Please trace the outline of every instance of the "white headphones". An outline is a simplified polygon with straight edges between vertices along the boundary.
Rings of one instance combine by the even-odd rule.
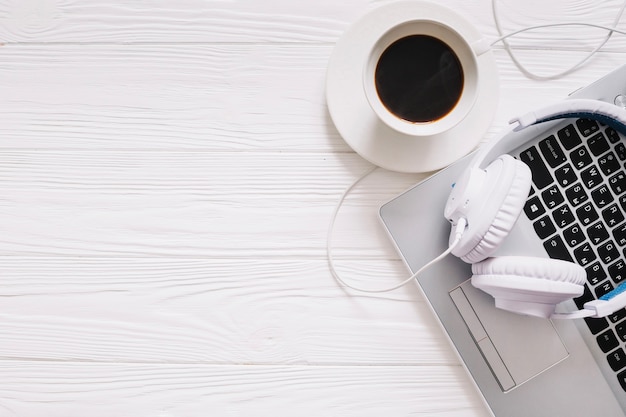
[[[622,284],[598,300],[587,302],[583,309],[574,313],[556,314],[555,309],[558,303],[583,294],[586,277],[586,270],[575,263],[551,259],[509,256],[490,257],[509,234],[521,213],[531,188],[531,171],[526,164],[506,154],[498,157],[485,167],[486,158],[500,140],[495,140],[483,146],[454,186],[444,209],[444,216],[453,225],[450,239],[451,253],[472,265],[472,285],[494,296],[496,308],[533,316],[561,318],[600,317],[608,315],[626,306],[626,285]],[[510,121],[519,125],[513,130],[520,130],[531,125],[557,119],[573,117],[594,119],[612,127],[626,136],[626,110],[602,101],[573,98]],[[459,226],[464,228],[459,237]]]

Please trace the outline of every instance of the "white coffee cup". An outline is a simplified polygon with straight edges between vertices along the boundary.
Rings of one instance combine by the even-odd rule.
[[[477,56],[486,50],[480,42],[471,45],[456,30],[440,21],[424,19],[402,22],[385,32],[372,47],[365,65],[363,75],[363,85],[368,102],[380,120],[397,131],[410,136],[433,136],[452,129],[468,115],[475,103],[478,94],[479,78]]]

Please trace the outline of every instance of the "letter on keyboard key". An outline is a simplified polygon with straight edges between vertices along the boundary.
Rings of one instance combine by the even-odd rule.
[[[603,208],[614,200],[613,194],[611,193],[609,189],[606,185],[602,185],[595,190],[591,192],[592,198],[595,203],[599,208]]]
[[[577,206],[584,202],[588,199],[588,196],[581,184],[577,183],[565,191],[568,200],[573,206]]]
[[[622,222],[625,218],[617,204],[613,204],[602,211],[602,216],[607,225],[611,228],[615,227]]]
[[[555,172],[555,176],[559,184],[563,187],[568,186],[572,184],[577,180],[577,176],[571,165],[569,163],[559,168]]]
[[[574,224],[574,225],[563,231],[563,235],[564,239],[570,247],[574,247],[581,243],[586,238],[582,230],[578,224]]]
[[[587,231],[589,238],[594,245],[597,245],[601,243],[605,240],[609,238],[609,234],[606,228],[602,222],[598,222],[588,228]]]
[[[607,275],[605,271],[598,261],[597,262],[585,268],[587,273],[587,279],[590,284],[594,286],[606,279]]]
[[[570,158],[575,167],[580,170],[592,163],[592,157],[583,145],[570,153]]]
[[[581,173],[581,179],[582,181],[588,189],[592,189],[603,182],[603,179],[599,171],[596,166],[591,166]]]
[[[626,245],[626,224],[624,224],[613,230],[613,236],[617,244],[622,245],[622,246]]]
[[[626,277],[626,265],[623,260],[619,260],[609,267],[608,270],[612,280],[617,284],[621,283]]]
[[[590,244],[586,243],[574,250],[574,255],[578,263],[582,266],[586,266],[597,258]]]
[[[572,223],[575,219],[574,215],[568,205],[564,204],[553,211],[552,215],[555,222],[558,226],[562,228]]]
[[[582,224],[583,226],[587,226],[599,218],[599,216],[597,212],[591,203],[587,203],[582,206],[576,210],[576,214],[578,219]]]
[[[562,194],[556,185],[552,185],[540,194],[544,202],[549,209],[553,209],[559,205],[564,202],[564,198]]]
[[[620,256],[619,251],[613,242],[610,241],[598,247],[598,255],[602,260],[606,264],[610,263],[616,260]]]

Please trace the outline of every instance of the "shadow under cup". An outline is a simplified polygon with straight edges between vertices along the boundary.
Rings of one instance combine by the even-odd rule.
[[[365,68],[364,79],[364,88],[370,105],[380,119],[392,128],[403,133],[414,136],[428,136],[438,134],[450,129],[460,122],[469,112],[475,102],[478,82],[476,57],[472,48],[456,31],[438,22],[430,21],[410,21],[397,26],[386,32],[376,43],[372,49]]]

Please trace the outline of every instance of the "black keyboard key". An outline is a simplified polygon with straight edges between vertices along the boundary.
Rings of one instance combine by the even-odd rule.
[[[622,319],[626,318],[626,309],[624,308],[623,308],[607,316],[612,323],[616,323],[621,321]]]
[[[614,148],[618,158],[622,161],[626,160],[626,145],[624,145],[624,143],[619,142],[621,143],[616,144]]]
[[[604,241],[609,238],[609,234],[605,226],[602,222],[598,222],[590,226],[587,230],[587,234],[590,240],[594,245],[598,245]]]
[[[609,281],[605,281],[595,288],[595,292],[596,298],[599,298],[606,294],[607,294],[613,290],[614,288],[613,284]]]
[[[587,149],[583,145],[570,153],[570,158],[575,168],[580,170],[586,167],[592,163],[592,158],[590,154]]]
[[[601,156],[598,160],[598,166],[605,176],[608,176],[618,171],[621,167],[620,163],[617,158],[617,156],[612,152],[610,152],[605,155]]]
[[[620,172],[609,178],[609,184],[614,193],[619,195],[626,191],[626,174],[623,173],[625,172]]]
[[[603,182],[603,178],[600,173],[597,167],[594,165],[584,170],[581,174],[581,180],[584,185],[589,189],[595,188],[595,187]]]
[[[614,241],[619,245],[622,246],[626,245],[626,223],[625,223],[616,228],[612,231]]]
[[[597,156],[601,155],[606,152],[610,149],[610,145],[602,132],[600,132],[595,135],[591,137],[587,140],[587,144],[590,150],[593,155]]]
[[[591,224],[599,218],[599,216],[593,205],[591,203],[587,203],[580,207],[576,211],[576,215],[579,221],[583,226],[587,226]]]
[[[563,187],[567,187],[577,181],[577,177],[576,173],[569,163],[557,169],[556,169],[554,174],[557,182]]]
[[[554,222],[558,227],[563,228],[574,222],[575,218],[573,213],[568,205],[562,205],[555,210],[552,214]]]
[[[621,259],[616,262],[608,267],[609,276],[611,277],[612,281],[616,284],[620,284],[626,277],[626,264],[624,260]]]
[[[618,371],[626,366],[626,354],[622,348],[619,348],[607,356],[607,360],[609,364],[614,371]]]
[[[524,206],[524,210],[527,216],[530,220],[534,220],[545,213],[546,211],[543,205],[538,197],[536,196],[529,198]]]
[[[574,224],[574,225],[568,228],[563,231],[563,236],[566,243],[571,247],[575,247],[582,243],[586,238],[581,228],[578,224]]]
[[[591,192],[592,199],[598,208],[602,208],[606,206],[613,201],[614,201],[614,197],[610,190],[608,186],[602,185],[596,189]]]
[[[620,255],[619,251],[614,243],[610,241],[608,241],[597,248],[598,256],[606,265],[618,259]],[[610,272],[610,267],[609,270]]]
[[[602,211],[602,216],[606,224],[611,228],[616,226],[623,222],[625,218],[620,208],[616,204],[612,204],[612,205],[608,207]]]
[[[573,260],[569,252],[562,239],[559,235],[556,235],[544,242],[544,247],[546,251],[551,258],[563,260],[572,262]]]
[[[540,156],[535,146],[533,146],[520,154],[520,160],[528,165],[532,173],[532,180],[538,189],[542,189],[551,184],[554,180]]]
[[[626,211],[626,195],[623,195],[618,198],[619,203],[622,209],[622,210]]]
[[[605,131],[605,133],[610,142],[610,143],[614,144],[619,142],[620,141],[620,137],[617,131],[611,127],[608,127]]]
[[[620,322],[622,323],[618,323],[615,328],[617,335],[621,341],[626,342],[626,322]]]
[[[553,134],[547,138],[539,142],[539,148],[544,157],[546,161],[550,166],[550,167],[555,168],[565,162],[567,158],[561,148]]]
[[[585,321],[592,334],[597,334],[608,327],[609,327],[609,325],[608,321],[604,318],[584,318]]]
[[[594,261],[597,257],[593,249],[589,243],[585,243],[574,250],[574,256],[579,264],[584,267]]]
[[[581,204],[587,200],[588,196],[583,187],[579,182],[565,191],[566,196],[569,202],[575,207]]]
[[[617,377],[619,382],[623,390],[626,391],[626,371],[623,371],[619,373],[618,372]]]
[[[556,185],[552,185],[541,193],[542,199],[548,209],[552,210],[565,201],[563,196],[561,192]]]
[[[611,328],[596,337],[597,342],[601,350],[605,353],[609,352],[619,346],[619,342],[615,334]]]
[[[561,143],[566,150],[570,150],[582,143],[581,139],[573,124],[570,124],[563,128],[558,131],[558,137]]]
[[[533,225],[537,235],[539,238],[544,239],[550,236],[556,232],[556,228],[553,223],[548,216],[544,216],[544,217],[536,221]]]
[[[602,265],[598,262],[596,262],[591,265],[585,268],[587,275],[587,279],[590,284],[594,286],[598,284],[608,277]]]
[[[599,130],[599,126],[597,122],[591,119],[582,118],[575,121],[578,128],[582,135],[586,137],[591,135]]]

